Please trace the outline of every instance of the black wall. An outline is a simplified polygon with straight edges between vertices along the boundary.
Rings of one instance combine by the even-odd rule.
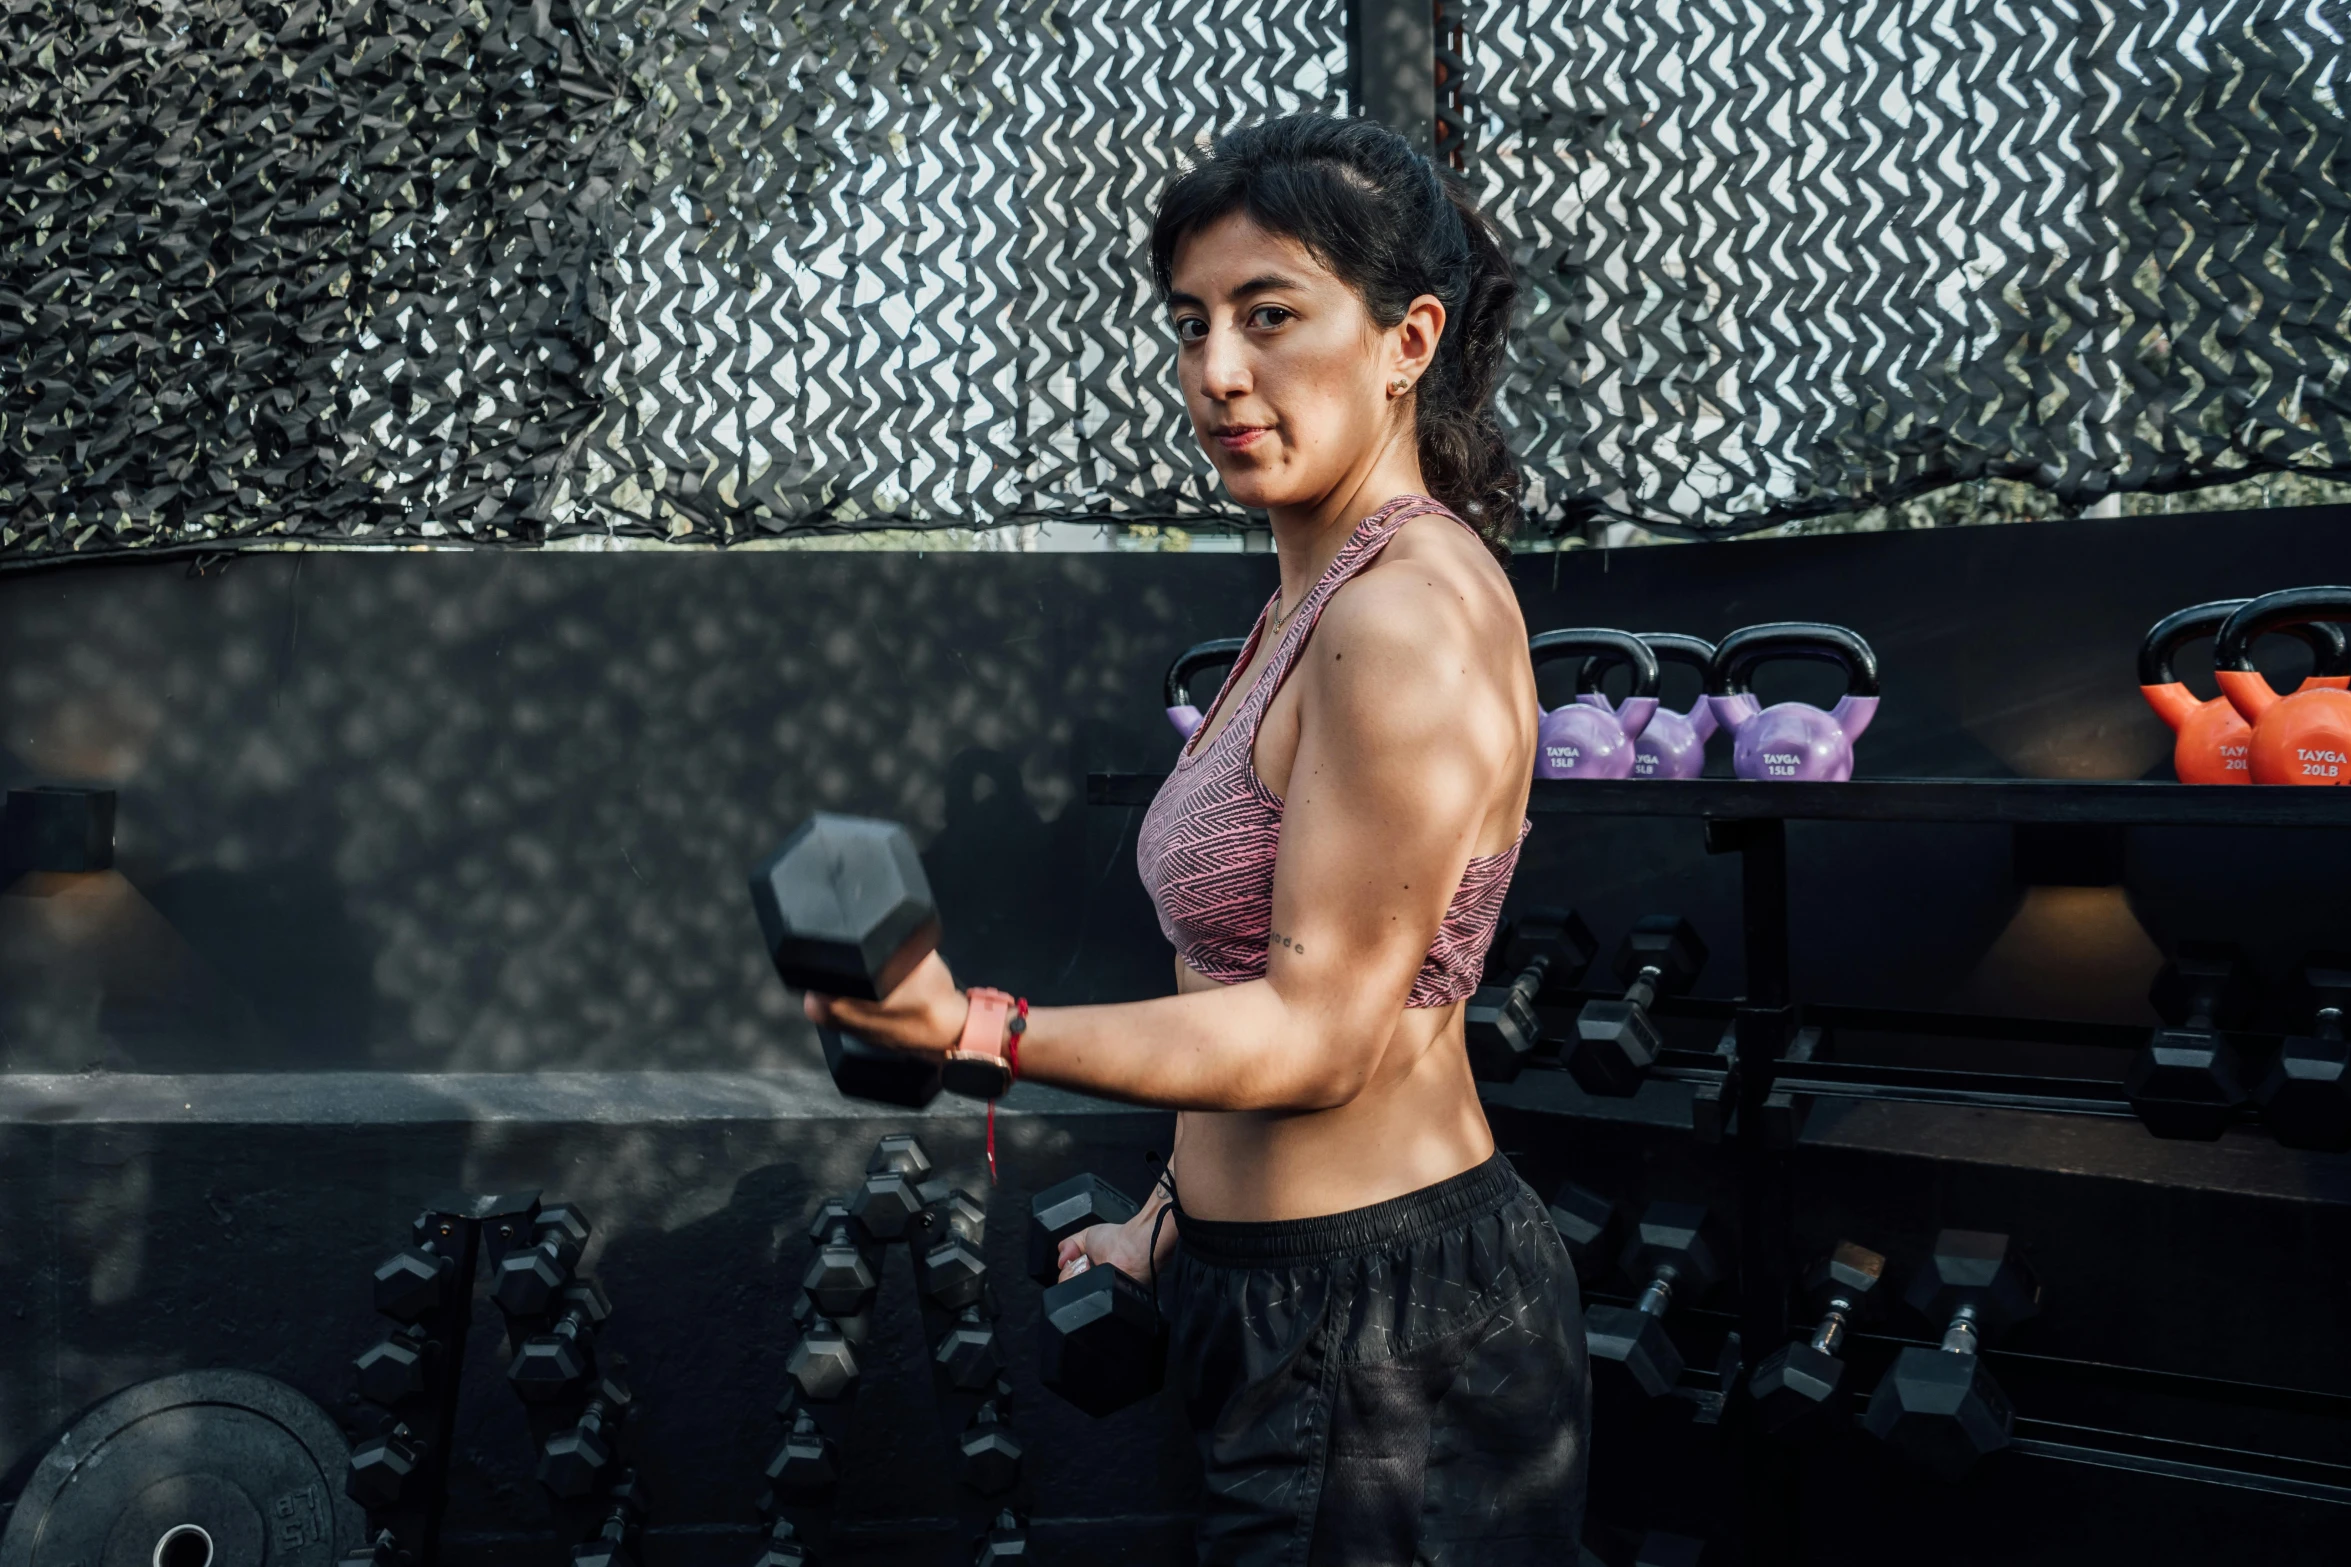
[[[680,1561],[749,1527],[806,1214],[883,1128],[809,1077],[814,1043],[758,953],[740,879],[749,861],[813,807],[895,814],[925,842],[958,974],[1059,1002],[1163,991],[1169,960],[1132,873],[1134,812],[1083,805],[1088,769],[1159,769],[1174,749],[1157,690],[1167,658],[1197,638],[1242,632],[1274,584],[1266,556],[328,554],[61,570],[0,578],[0,783],[97,778],[122,789],[115,874],[17,883],[0,900],[0,1301],[18,1327],[0,1349],[0,1495],[79,1405],[137,1377],[187,1364],[250,1364],[342,1408],[348,1358],[370,1338],[364,1269],[437,1188],[535,1185],[591,1204],[621,1343],[648,1367],[656,1508]],[[2187,601],[2349,576],[2340,510],[2042,525],[1525,558],[1514,567],[1532,631],[1585,622],[1716,635],[1758,619],[1829,618],[1864,632],[1884,665],[1884,712],[1858,750],[1869,775],[2163,776],[2169,739],[2136,695],[2133,657],[2145,626]],[[2178,1156],[2133,1125],[1929,1114],[1819,1124],[1801,1169],[1813,1226],[1914,1254],[1943,1222],[2016,1229],[2052,1281],[2043,1350],[2351,1392],[2333,1337],[2350,1196],[2339,1161],[2283,1154],[2253,1132]],[[2004,829],[1792,826],[1795,986],[1801,999],[2139,1023],[2162,946],[2185,935],[2243,938],[2274,978],[2304,945],[2351,945],[2338,834],[2134,831],[2121,889],[2021,888]],[[1736,863],[1705,856],[1694,823],[1542,821],[1512,896],[1578,904],[1605,942],[1644,911],[1687,912],[1714,946],[1703,995],[1739,991]],[[1173,1559],[1188,1470],[1168,1412],[1130,1414],[1110,1437],[1029,1394],[1062,1487],[1039,1505],[1076,1561],[1135,1519],[1137,1559]],[[1725,1173],[1679,1129],[1670,1094],[1598,1108],[1547,1086],[1496,1098],[1498,1129],[1538,1180],[1572,1172],[1624,1199],[1720,1192]],[[2148,1505],[2103,1471],[2019,1462],[1978,1477],[1977,1529],[1911,1542],[1918,1561],[2075,1560],[2080,1542],[1985,1544],[2042,1512],[2135,1520]],[[1033,1185],[1123,1158],[1131,1181],[1165,1122],[1038,1094],[1019,1115],[994,1242]],[[1607,1522],[1704,1522],[1705,1433],[1602,1430]],[[455,1527],[487,1548],[535,1518],[501,1389],[481,1406],[483,1476],[460,1495]],[[936,1518],[946,1502],[918,1491],[853,1493],[881,1559],[917,1559],[879,1521]],[[976,1183],[976,1120],[943,1112],[926,1129]],[[1869,1470],[1871,1487],[1932,1511],[1954,1499]],[[1009,1331],[1029,1343],[1034,1292],[1014,1285]],[[2195,1504],[2227,1523],[2245,1496],[2203,1487]],[[2073,1052],[2066,1070],[2117,1077],[2119,1055]],[[1811,690],[1801,667],[1766,672],[1765,694]],[[1883,1560],[1881,1537],[1824,1560]]]

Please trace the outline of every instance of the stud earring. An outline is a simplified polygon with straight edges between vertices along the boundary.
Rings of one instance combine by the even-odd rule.
[[[1412,383],[1409,378],[1399,377],[1388,383],[1388,390],[1391,396],[1400,396],[1410,389]]]

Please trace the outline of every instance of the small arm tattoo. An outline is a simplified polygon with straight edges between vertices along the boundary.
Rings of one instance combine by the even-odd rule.
[[[1274,932],[1269,934],[1269,946],[1279,946],[1290,950],[1296,955],[1303,956],[1304,952],[1303,946],[1292,941],[1292,939],[1278,932]]]

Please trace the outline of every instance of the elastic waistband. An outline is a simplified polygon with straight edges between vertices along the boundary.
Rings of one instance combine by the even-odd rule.
[[[1175,1218],[1186,1258],[1208,1265],[1245,1268],[1320,1261],[1450,1229],[1498,1208],[1518,1194],[1521,1182],[1507,1158],[1498,1152],[1488,1160],[1456,1176],[1376,1205],[1303,1219],[1271,1221],[1210,1221],[1176,1211]]]

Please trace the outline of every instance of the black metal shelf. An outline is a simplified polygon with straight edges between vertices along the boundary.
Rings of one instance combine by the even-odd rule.
[[[1712,819],[2132,826],[2351,827],[2351,794],[2316,788],[2195,786],[2164,782],[1982,778],[1978,779],[1862,779],[1844,783],[1756,782],[1735,779],[1534,781],[1528,808],[1530,814],[1641,816]],[[1150,773],[1093,773],[1086,779],[1089,805],[1148,806],[1166,775]]]
[[[2115,1119],[2131,1114],[2119,1082],[1814,1059],[1796,1045],[1800,1025],[1842,1022],[1850,1028],[1964,1034],[1993,1021],[1894,1011],[1801,1006],[1790,992],[1787,822],[1792,820],[2105,828],[2148,826],[2351,828],[2351,798],[2316,789],[2194,786],[2155,782],[1994,779],[1869,779],[1831,784],[1702,779],[1687,781],[1534,781],[1528,811],[1537,816],[1671,817],[1704,822],[1708,850],[1739,855],[1746,994],[1731,1004],[1683,1003],[1692,1011],[1727,1014],[1728,1034],[1712,1055],[1672,1050],[1651,1075],[1713,1085],[1738,1185],[1735,1322],[1742,1343],[1777,1344],[1788,1338],[1795,1195],[1785,1124],[1804,1101],[1878,1099]],[[2237,1454],[2175,1440],[2020,1419],[2016,1449],[2036,1456],[2351,1505],[2345,1470],[2267,1454]],[[1741,1432],[1743,1533],[1748,1561],[1762,1567],[1793,1567],[1804,1559],[1794,1504],[1802,1467],[1793,1450],[1765,1441],[1751,1423]],[[1150,805],[1166,775],[1098,772],[1087,777],[1087,803],[1115,807]],[[2059,1030],[2075,1044],[2121,1045],[2129,1035],[2109,1026],[2070,1024]],[[2030,1037],[2050,1024],[2000,1019],[1990,1031],[2000,1037]],[[1720,1414],[1722,1391],[1695,1389],[1705,1419]]]

